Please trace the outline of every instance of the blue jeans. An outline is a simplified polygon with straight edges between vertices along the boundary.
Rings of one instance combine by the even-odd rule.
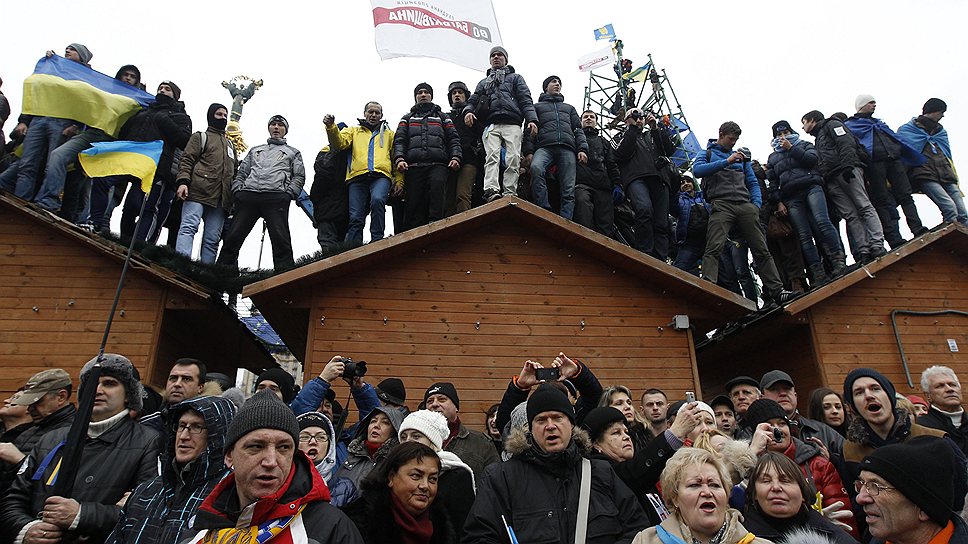
[[[635,213],[635,239],[633,247],[664,262],[668,256],[670,232],[668,219],[669,211],[669,189],[662,180],[656,177],[633,180],[625,190]]]
[[[564,218],[571,220],[574,214],[575,198],[576,155],[575,151],[565,146],[542,147],[536,150],[532,158],[531,171],[532,197],[535,204],[549,210],[551,209],[548,197],[547,183],[545,178],[548,168],[553,164],[558,166],[557,176],[560,186],[561,203],[560,208],[560,215]]]
[[[795,229],[808,266],[820,263],[820,256],[814,243],[811,223],[816,227],[818,235],[818,241],[828,256],[844,250],[837,231],[830,220],[824,191],[821,185],[813,185],[809,189],[791,197],[784,199],[792,223]]]
[[[683,243],[679,248],[673,266],[696,276],[699,276],[699,265],[703,255],[704,249],[704,245],[692,245],[688,243]]]
[[[371,242],[384,238],[385,224],[385,210],[390,188],[390,180],[383,176],[373,178],[369,176],[365,179],[351,182],[348,186],[349,212],[349,226],[344,242],[360,245],[363,241],[363,231],[368,210],[370,215],[370,224]]]
[[[102,131],[95,128],[89,128],[69,140],[52,151],[49,157],[43,182],[33,200],[41,207],[50,210],[60,209],[62,204],[61,194],[64,190],[67,177],[67,169],[69,165],[76,162],[79,153],[91,147],[92,143],[111,139]]]
[[[225,217],[225,211],[222,207],[205,205],[199,202],[185,201],[182,206],[182,212],[181,221],[177,236],[175,248],[177,253],[191,257],[194,239],[200,222],[204,221],[203,235],[199,260],[203,263],[215,263]]]
[[[919,180],[921,189],[938,207],[942,213],[942,217],[945,222],[958,222],[964,224],[968,224],[968,212],[957,184],[942,184],[933,181]]]
[[[40,168],[45,161],[49,163],[49,157],[53,152],[64,140],[63,131],[74,122],[72,120],[48,117],[34,117],[30,124],[24,140],[22,157],[18,162],[18,168],[14,191],[15,195],[24,199],[31,200],[35,193],[34,188]]]

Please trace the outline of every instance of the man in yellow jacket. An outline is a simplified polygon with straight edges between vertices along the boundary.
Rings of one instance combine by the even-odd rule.
[[[394,174],[391,159],[393,149],[394,133],[383,119],[383,109],[379,103],[370,101],[364,107],[364,118],[359,119],[359,126],[347,127],[341,131],[336,127],[334,115],[328,114],[323,118],[331,148],[340,150],[352,148],[346,179],[348,186],[349,210],[349,224],[345,242],[360,245],[363,241],[363,230],[368,208],[371,215],[370,231],[372,242],[384,238],[386,203],[392,187],[394,195],[402,194],[403,178],[397,175],[391,183]]]

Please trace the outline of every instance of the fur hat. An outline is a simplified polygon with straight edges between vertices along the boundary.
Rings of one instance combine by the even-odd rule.
[[[943,527],[956,515],[953,511],[954,500],[955,458],[951,448],[942,437],[921,436],[910,439],[902,443],[888,445],[877,448],[860,463],[859,470],[875,473],[883,478],[928,515],[934,522]]]
[[[270,429],[279,430],[287,433],[292,437],[294,445],[298,445],[300,426],[295,415],[289,407],[281,401],[272,390],[263,390],[258,392],[246,401],[236,415],[229,426],[225,440],[225,452],[230,451],[237,441],[250,432],[261,429]]]
[[[574,409],[565,393],[558,388],[551,384],[547,384],[540,385],[527,401],[527,414],[529,425],[530,426],[537,415],[543,412],[552,411],[563,412],[574,425],[576,418]]]
[[[262,381],[270,380],[276,383],[280,389],[283,397],[283,401],[287,404],[292,401],[295,395],[294,387],[295,383],[294,377],[286,371],[279,367],[275,367],[262,372],[258,377],[255,383],[256,389]]]
[[[924,103],[922,110],[922,114],[926,114],[938,112],[942,113],[946,112],[947,107],[946,103],[942,100],[938,98],[930,98]]]
[[[137,412],[141,412],[145,393],[144,389],[137,376],[137,372],[130,360],[120,354],[104,354],[101,364],[101,375],[114,377],[124,386],[126,393],[126,407]],[[97,361],[97,356],[86,363],[82,368],[80,374],[81,388],[85,388],[84,378]]]
[[[405,431],[409,429],[418,431],[428,438],[434,445],[436,450],[439,451],[443,448],[443,443],[450,433],[447,420],[444,416],[439,413],[423,409],[413,412],[406,416],[399,428],[398,437]]]
[[[859,112],[865,105],[873,101],[876,102],[873,96],[869,94],[859,94],[855,99],[855,110]]]

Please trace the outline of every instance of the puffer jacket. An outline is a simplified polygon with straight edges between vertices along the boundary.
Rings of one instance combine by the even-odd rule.
[[[305,183],[306,174],[301,152],[287,144],[284,138],[269,138],[265,144],[252,148],[240,165],[232,186],[233,196],[242,191],[261,193],[278,192],[287,193],[293,201],[299,196]]]
[[[488,69],[485,78],[479,81],[473,94],[468,98],[467,103],[463,111],[464,115],[475,112],[482,97],[486,96],[489,101],[489,113],[486,119],[478,119],[477,122],[485,125],[492,124],[500,124],[521,125],[524,121],[537,123],[537,117],[530,91],[523,77],[515,72],[512,66],[508,65],[500,70]]]
[[[399,443],[397,436],[405,415],[397,409],[378,406],[359,422],[355,436],[348,446],[348,453],[344,463],[335,471],[335,476],[348,479],[358,491],[363,479],[388,455],[390,450]],[[386,415],[390,421],[393,428],[392,436],[385,441],[376,451],[372,458],[369,455],[365,443],[370,420],[378,413]]]
[[[819,170],[823,177],[828,179],[839,174],[845,170],[864,166],[857,152],[857,142],[853,135],[841,121],[831,118],[818,121],[810,134],[815,137],[815,145],[819,161],[817,165]]]
[[[299,531],[299,535],[281,535],[283,540],[290,542],[306,542],[310,544],[362,544],[363,540],[353,523],[337,508],[329,504],[330,494],[320,475],[303,452],[296,451],[288,478],[276,492],[240,509],[234,473],[223,479],[205,500],[191,523],[190,529],[198,534],[182,541],[182,544],[197,544],[203,541],[210,532],[235,528],[241,524],[243,529],[265,524],[276,519],[286,520],[295,513],[299,516],[299,523],[290,523],[283,531]]]
[[[791,443],[783,454],[798,464],[807,479],[822,496],[822,506],[827,507],[839,501],[843,503],[843,510],[852,511],[853,505],[836,467],[825,457],[821,453],[820,449],[812,443],[802,441],[796,438],[792,438]],[[842,521],[851,526],[852,530],[851,534],[856,538],[860,537],[856,521],[852,518]],[[812,498],[806,498],[810,503]]]
[[[141,544],[163,544],[179,542],[188,526],[188,522],[208,495],[229,471],[225,466],[223,449],[225,436],[229,425],[236,412],[234,404],[227,399],[216,396],[203,396],[186,400],[166,409],[162,417],[168,430],[165,448],[161,455],[162,474],[138,486],[128,499],[113,532],[106,542],[115,543],[137,542]],[[207,430],[207,446],[195,460],[183,467],[176,465],[174,460],[178,434],[175,430],[182,415],[191,409],[203,416]]]
[[[464,542],[496,544],[507,542],[507,535],[502,522],[502,515],[513,529],[519,542],[537,543],[552,542],[573,544],[577,517],[582,456],[590,451],[590,439],[585,431],[576,427],[573,431],[572,440],[564,451],[548,455],[530,441],[521,430],[508,436],[505,448],[514,456],[506,462],[489,467],[479,485],[478,496],[465,524]],[[591,489],[586,540],[587,544],[614,543],[629,543],[636,534],[648,526],[648,520],[631,490],[616,475],[608,462],[596,459],[591,461]]]
[[[627,188],[632,181],[650,177],[659,177],[656,161],[660,156],[670,157],[675,151],[675,147],[668,134],[661,126],[653,130],[645,131],[637,125],[632,124],[625,132],[619,145],[614,154],[621,172],[621,181],[623,188]]]
[[[705,200],[701,190],[695,190],[693,195],[680,191],[678,197],[678,204],[677,209],[673,209],[673,213],[678,213],[677,218],[675,237],[677,243],[682,244],[686,242],[689,232],[688,228],[693,206],[698,205],[704,207],[707,213],[711,215],[711,206]]]
[[[621,173],[617,164],[611,144],[601,137],[599,129],[595,128],[583,128],[583,132],[587,143],[587,164],[576,163],[576,183],[597,189],[610,191],[621,182]]]
[[[702,178],[701,188],[707,200],[710,204],[717,200],[721,200],[729,202],[752,202],[758,208],[762,206],[763,201],[759,183],[753,171],[751,163],[747,161],[729,164],[728,159],[734,150],[726,150],[714,139],[709,139],[705,153],[700,153],[693,162],[692,170],[695,178]]]
[[[822,185],[823,179],[817,168],[819,157],[814,145],[801,139],[788,150],[784,151],[775,151],[769,155],[766,169],[768,179],[773,183],[778,185],[781,200],[786,200],[803,193],[814,185]]]
[[[692,533],[686,525],[680,521],[677,515],[673,514],[657,526],[651,527],[639,533],[632,542],[632,544],[665,544],[669,542],[683,542],[688,543],[693,542]],[[727,531],[719,544],[772,544],[771,541],[755,536],[746,529],[741,522],[742,516],[737,510],[727,509],[726,514]],[[660,532],[664,532],[679,540],[671,540],[666,537],[660,536]]]
[[[55,430],[69,427],[73,421],[77,410],[73,404],[68,404],[49,415],[36,424],[31,426],[20,434],[13,443],[21,452],[28,454],[44,435]],[[0,497],[6,492],[15,477],[19,463],[15,464],[0,461]]]
[[[165,182],[173,183],[175,181],[174,172],[179,164],[175,160],[175,149],[184,150],[192,133],[192,121],[185,111],[184,103],[180,101],[157,99],[156,101],[130,118],[123,126],[118,139],[142,142],[149,142],[161,139],[165,144],[156,171],[157,178]]]
[[[461,142],[454,123],[448,115],[442,112],[440,106],[432,103],[423,103],[414,105],[399,123],[395,134],[393,146],[394,163],[403,159],[411,166],[445,165],[452,159],[461,160],[462,156]]]
[[[564,146],[577,152],[582,151],[587,153],[588,149],[584,131],[581,126],[580,115],[573,106],[564,102],[563,94],[556,94],[540,93],[538,102],[534,106],[538,121],[538,133],[535,139],[535,148],[555,146]]]
[[[224,131],[209,126],[204,133],[205,144],[202,150],[203,133],[193,133],[181,156],[178,170],[177,181],[179,185],[189,185],[188,201],[196,202],[206,205],[230,210],[232,206],[232,185],[238,166],[238,162],[235,148],[225,135]]]
[[[111,428],[95,438],[87,438],[77,474],[72,497],[81,504],[80,519],[76,530],[69,531],[63,543],[77,542],[84,536],[96,542],[102,541],[113,530],[119,518],[120,508],[116,505],[124,494],[156,476],[159,451],[157,433],[129,418],[126,414]],[[70,428],[62,428],[45,435],[27,457],[8,494],[0,500],[0,526],[5,542],[12,542],[26,524],[37,519],[38,512],[42,511],[45,501],[52,493],[53,487],[48,484],[65,450],[60,446],[67,437]]]
[[[340,150],[351,149],[351,155],[347,167],[346,182],[349,183],[359,176],[370,174],[377,174],[385,176],[398,183],[402,181],[402,176],[398,175],[391,161],[391,155],[393,151],[395,132],[389,129],[386,122],[382,121],[378,127],[368,127],[363,119],[359,119],[359,125],[339,130],[335,124],[325,129],[331,149]]]

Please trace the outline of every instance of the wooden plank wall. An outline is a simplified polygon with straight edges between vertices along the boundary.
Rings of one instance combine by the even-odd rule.
[[[423,250],[360,274],[339,278],[316,287],[310,319],[312,345],[307,348],[307,376],[317,375],[335,353],[369,362],[367,381],[374,384],[388,376],[400,376],[406,383],[410,408],[415,409],[425,389],[435,381],[453,381],[460,391],[462,419],[474,428],[482,428],[484,409],[500,400],[511,376],[516,375],[527,358],[550,364],[559,351],[588,362],[605,386],[622,383],[638,394],[648,387],[658,387],[677,397],[696,387],[687,333],[665,328],[675,314],[690,313],[686,304],[636,278],[573,252],[543,235],[524,235],[516,228],[499,226],[486,234]],[[337,390],[340,403],[347,399],[347,390],[341,383]]]
[[[897,320],[902,342],[909,364],[914,388],[908,387],[890,319],[891,310],[935,311],[944,310],[968,311],[968,267],[963,254],[956,256],[938,244],[926,247],[876,274],[875,278],[866,280],[831,297],[810,309],[826,381],[834,390],[841,390],[846,374],[854,368],[862,366],[875,368],[887,376],[902,394],[920,393],[920,373],[927,367],[937,364],[952,367],[964,383],[968,380],[968,317],[955,315],[933,316],[898,316]],[[948,338],[956,341],[959,352],[949,351]]]
[[[120,268],[116,262],[64,237],[51,229],[28,220],[14,213],[2,213],[0,217],[0,393],[5,398],[35,373],[48,368],[64,368],[76,379],[83,364],[96,355],[116,287]],[[134,274],[129,274],[119,307],[125,314],[116,316],[106,351],[121,353],[129,358],[145,373],[160,322],[157,318],[164,305],[164,289]]]

